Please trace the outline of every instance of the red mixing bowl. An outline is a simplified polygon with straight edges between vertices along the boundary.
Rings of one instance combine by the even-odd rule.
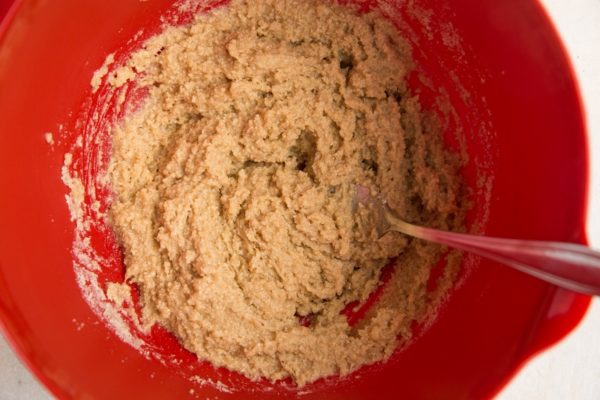
[[[65,201],[67,190],[59,178],[64,155],[77,133],[76,123],[85,105],[94,100],[90,87],[91,76],[109,53],[124,54],[137,44],[129,41],[142,27],[145,31],[138,41],[159,31],[162,16],[175,23],[189,22],[190,14],[174,10],[172,0],[77,0],[43,1],[25,0],[15,2],[0,27],[0,324],[15,350],[38,378],[59,398],[103,399],[230,398],[234,399],[287,398],[297,393],[278,384],[249,382],[239,375],[215,369],[182,350],[172,337],[156,328],[149,339],[164,355],[175,354],[179,362],[164,362],[142,354],[120,340],[87,305],[76,282],[72,256],[73,227]],[[534,0],[441,0],[424,7],[425,1],[388,1],[356,1],[364,10],[379,2],[413,45],[418,67],[410,82],[425,104],[443,116],[449,146],[456,146],[452,132],[460,132],[470,160],[463,173],[473,192],[469,222],[488,235],[585,243],[585,221],[587,173],[586,139],[580,100],[572,70],[561,43],[543,8]],[[589,298],[566,291],[494,263],[466,257],[461,284],[453,292],[433,324],[387,362],[361,369],[344,380],[328,379],[309,386],[302,399],[475,399],[493,397],[528,358],[558,341],[576,326],[588,307]],[[230,389],[228,393],[189,379],[196,375],[208,378],[218,376]],[[435,100],[442,95],[455,107],[447,113]],[[54,132],[56,142],[52,147],[43,139],[46,132]],[[8,7],[0,1],[0,12]]]

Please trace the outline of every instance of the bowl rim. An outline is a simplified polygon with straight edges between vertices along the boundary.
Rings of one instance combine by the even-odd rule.
[[[590,201],[591,167],[590,163],[591,157],[589,121],[587,108],[573,59],[557,25],[544,4],[544,0],[530,0],[544,19],[556,45],[562,56],[566,66],[568,75],[571,82],[582,122],[581,140],[584,151],[583,156],[582,178],[583,184],[582,188],[583,200],[580,206],[581,214],[579,224],[581,244],[589,246],[589,207]],[[576,329],[577,329],[588,312],[593,296],[578,294],[582,300],[581,308],[570,313],[580,312],[574,318],[569,327],[559,334],[555,335],[544,343],[535,343],[525,350],[520,359],[516,360],[510,372],[506,374],[496,388],[488,394],[490,398],[494,398],[501,393],[520,372],[535,358],[558,345]],[[560,292],[570,292],[566,289],[554,286],[553,290],[547,296],[553,298]],[[542,323],[538,328],[538,332],[551,329]]]
[[[17,341],[17,335],[10,326],[9,318],[5,318],[2,307],[0,307],[0,334],[5,340],[13,351],[17,358],[37,380],[40,383],[54,396],[59,399],[64,399],[69,397],[68,392],[48,376],[42,370],[27,353],[26,349]],[[0,15],[0,49],[9,29],[21,10],[25,0],[7,0],[12,2],[5,11],[4,15]]]

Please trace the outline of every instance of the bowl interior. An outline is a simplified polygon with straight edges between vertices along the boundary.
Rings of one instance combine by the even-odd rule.
[[[0,319],[11,342],[37,376],[59,397],[115,398],[127,395],[151,399],[215,396],[222,398],[286,398],[291,394],[288,388],[263,382],[258,384],[198,361],[165,332],[155,328],[148,339],[155,347],[155,356],[146,357],[116,336],[83,299],[73,268],[73,227],[64,198],[66,190],[60,179],[64,155],[82,128],[81,120],[102,94],[90,95],[90,78],[110,52],[124,56],[144,38],[159,31],[162,16],[177,24],[190,20],[190,12],[182,12],[172,1],[134,2],[108,1],[100,2],[72,2],[22,1],[0,28],[0,215]],[[417,1],[356,1],[363,9],[378,7],[391,18],[410,41],[419,67],[409,82],[426,107],[435,110],[443,120],[448,146],[466,149],[470,160],[463,173],[473,192],[469,222],[478,232],[516,238],[585,242],[584,227],[587,169],[585,134],[581,108],[571,69],[559,40],[542,8],[535,0],[487,1],[438,1],[432,10]],[[557,288],[494,263],[466,258],[462,280],[434,323],[408,347],[396,353],[388,363],[363,368],[344,380],[323,380],[307,388],[304,398],[373,398],[478,398],[492,395],[509,379],[526,358],[561,338],[578,323],[590,299]],[[113,255],[117,244],[101,230],[92,246]],[[105,280],[122,280],[122,261],[117,257]],[[232,393],[220,392],[208,380],[220,380]],[[56,142],[50,146],[44,139],[45,132],[53,132]],[[224,1],[186,3],[213,7]],[[79,168],[94,168],[83,157]],[[143,27],[139,41],[129,41]],[[439,98],[449,101],[454,107],[449,110]]]

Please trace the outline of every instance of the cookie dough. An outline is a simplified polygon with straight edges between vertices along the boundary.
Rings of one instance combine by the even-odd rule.
[[[461,185],[458,173],[460,159],[445,150],[435,122],[421,111],[418,99],[407,90],[406,78],[412,67],[410,48],[391,24],[376,14],[360,15],[350,8],[313,0],[234,0],[226,7],[197,18],[191,25],[170,28],[146,42],[109,80],[116,86],[132,79],[148,93],[142,105],[113,130],[113,145],[109,175],[114,193],[110,219],[124,249],[127,279],[140,286],[145,323],[159,323],[175,334],[186,348],[213,364],[240,372],[253,379],[264,377],[274,380],[290,377],[300,386],[324,376],[349,373],[366,364],[383,360],[410,337],[410,324],[431,317],[437,303],[427,287],[431,267],[440,256],[440,249],[393,232],[377,240],[368,218],[357,218],[352,211],[352,199],[356,183],[381,193],[401,216],[413,222],[452,230],[461,226]],[[351,326],[341,311],[350,304],[361,304],[379,284],[381,270],[390,258],[400,255],[396,270],[381,299],[359,323]],[[445,292],[452,284],[438,285]]]

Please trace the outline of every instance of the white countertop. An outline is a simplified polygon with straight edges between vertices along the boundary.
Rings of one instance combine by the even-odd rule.
[[[557,400],[567,399],[578,400],[600,400],[600,300],[595,300],[581,325],[566,339],[558,345],[529,362],[526,366],[499,396],[500,400],[528,400],[532,399]],[[600,53],[598,49],[600,41],[600,0],[542,0],[564,39],[575,66],[581,86],[588,116],[588,128],[591,133],[592,163],[592,177],[590,210],[588,231],[592,246],[600,249]],[[22,365],[4,340],[0,336],[0,400],[38,400],[53,398]]]

